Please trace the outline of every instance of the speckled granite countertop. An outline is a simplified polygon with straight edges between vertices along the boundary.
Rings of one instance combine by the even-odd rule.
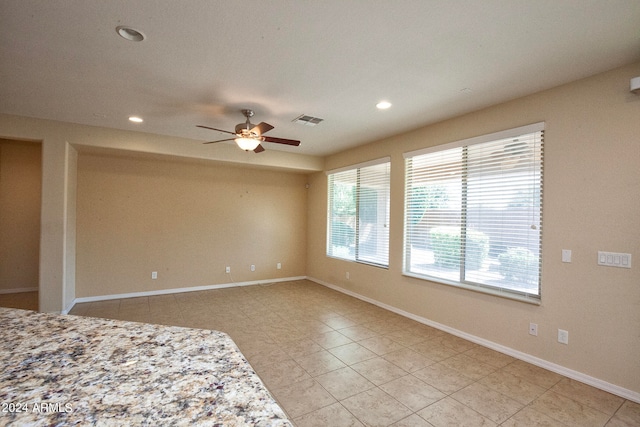
[[[0,425],[64,426],[69,425],[128,425],[285,426],[292,425],[228,335],[221,332],[65,315],[55,315],[21,310],[0,308],[0,328],[2,339],[0,343]]]

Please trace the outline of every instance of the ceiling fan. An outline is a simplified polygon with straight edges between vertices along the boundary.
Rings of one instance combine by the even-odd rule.
[[[235,137],[219,140],[206,142],[203,144],[208,144],[234,140],[240,148],[246,151],[253,151],[257,154],[266,150],[262,147],[261,142],[266,142],[283,144],[295,146],[300,146],[300,141],[296,140],[286,139],[267,136],[262,135],[275,127],[263,121],[257,125],[250,124],[250,117],[254,116],[254,111],[250,109],[242,109],[241,112],[246,118],[246,122],[236,125],[235,132],[228,131],[211,127],[201,125],[197,125],[197,127],[213,130],[233,135]]]

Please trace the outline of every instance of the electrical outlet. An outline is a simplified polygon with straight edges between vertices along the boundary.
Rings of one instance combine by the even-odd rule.
[[[279,261],[277,264],[277,269],[281,269],[282,267],[281,263]]]
[[[226,273],[230,273],[231,271],[231,270],[230,266],[226,266],[225,271]]]
[[[154,270],[151,274],[151,278],[154,280],[157,279],[158,275],[159,274],[155,271]]]
[[[571,263],[572,259],[572,251],[567,249],[563,249],[562,252],[562,262],[565,263]]]
[[[563,344],[567,344],[568,346],[568,331],[560,329],[558,329],[558,342],[562,343]]]
[[[255,265],[251,265],[250,268],[253,273],[256,269]]]
[[[533,336],[537,336],[538,334],[538,325],[534,323],[530,323],[529,328],[529,334]]]
[[[348,272],[346,272],[346,279],[349,280],[350,278],[350,273]]]

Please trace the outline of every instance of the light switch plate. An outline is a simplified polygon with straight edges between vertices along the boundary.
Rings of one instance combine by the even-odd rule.
[[[572,251],[567,249],[563,249],[562,252],[562,262],[566,263],[570,263],[571,261],[572,255]]]
[[[615,267],[624,268],[631,268],[631,262],[632,258],[631,254],[625,253],[616,253],[610,252],[598,251],[598,265]]]

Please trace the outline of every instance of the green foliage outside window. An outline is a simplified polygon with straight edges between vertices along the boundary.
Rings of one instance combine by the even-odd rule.
[[[407,207],[407,214],[410,225],[415,225],[420,221],[428,209],[440,209],[446,207],[449,197],[446,188],[441,185],[430,185],[428,186],[416,186],[411,188],[411,194],[409,198],[409,203]]]
[[[461,231],[459,227],[451,227],[447,226],[433,228],[430,232],[430,239],[436,265],[448,268],[460,268],[461,235]],[[475,230],[468,230],[467,232],[465,268],[469,270],[476,270],[480,268],[488,255],[489,249],[489,239],[486,234]]]
[[[500,262],[499,271],[502,276],[506,279],[521,282],[534,282],[537,280],[538,268],[538,257],[533,254],[530,250],[522,247],[512,247],[498,256],[498,261]]]
[[[335,183],[334,186],[332,213],[335,216],[352,216],[356,214],[356,201],[355,188],[353,185],[347,184]]]

